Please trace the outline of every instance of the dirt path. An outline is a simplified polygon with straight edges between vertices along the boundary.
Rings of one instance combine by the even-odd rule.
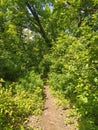
[[[43,114],[40,121],[40,126],[42,129],[43,130],[69,130],[67,129],[66,128],[64,122],[64,114],[62,110],[57,108],[57,106],[56,106],[54,98],[52,97],[49,91],[49,89],[46,85],[45,90],[46,100]]]
[[[30,126],[32,125],[33,126],[37,128],[37,130],[41,129],[42,130],[71,130],[65,125],[64,120],[65,120],[64,117],[64,111],[60,108],[57,107],[55,103],[55,99],[51,96],[48,86],[45,86],[45,94],[46,98],[44,106],[44,110],[42,116],[40,118],[36,118],[33,116],[31,116],[29,120]]]

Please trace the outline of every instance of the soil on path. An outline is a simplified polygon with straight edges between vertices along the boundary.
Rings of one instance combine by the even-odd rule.
[[[49,89],[46,85],[45,90],[46,99],[45,104],[44,111],[40,121],[40,125],[42,129],[43,130],[69,130],[64,128],[66,128],[64,121],[64,114],[62,110],[60,108],[58,109],[55,103],[55,100],[51,95],[49,91]]]
[[[48,86],[45,86],[45,94],[46,98],[44,106],[44,110],[42,115],[38,121],[36,121],[32,115],[31,119],[29,121],[32,123],[29,123],[38,129],[40,128],[42,130],[69,130],[69,128],[65,125],[64,120],[65,120],[64,117],[64,111],[60,108],[57,107],[55,103],[55,99],[51,96]]]

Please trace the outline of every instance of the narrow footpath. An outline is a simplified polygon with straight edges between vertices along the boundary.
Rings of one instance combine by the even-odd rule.
[[[60,108],[57,107],[55,103],[55,98],[53,97],[52,96],[50,93],[48,86],[45,86],[45,101],[43,113],[41,117],[37,119],[33,116],[30,117],[29,121],[30,127],[31,125],[35,127],[33,128],[36,128],[36,130],[69,130],[71,129],[66,126],[64,120],[65,122],[64,115],[64,111]]]
[[[64,121],[64,114],[62,110],[60,108],[58,109],[55,103],[55,100],[51,95],[49,91],[49,89],[46,85],[45,89],[46,101],[45,102],[44,111],[40,121],[40,126],[42,129],[43,130],[69,130],[67,129],[66,128]]]

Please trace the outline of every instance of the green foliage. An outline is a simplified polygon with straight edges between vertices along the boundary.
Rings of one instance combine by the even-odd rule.
[[[97,34],[93,33],[91,34],[89,36],[89,34],[85,37],[86,38],[82,37],[79,39],[68,37],[71,38],[70,43],[68,38],[64,41],[62,37],[57,39],[57,40],[53,48],[53,50],[50,56],[51,58],[51,64],[50,68],[49,81],[48,81],[53,90],[55,90],[56,93],[60,92],[63,96],[63,101],[65,98],[69,100],[72,107],[74,105],[78,114],[82,116],[80,116],[81,123],[78,124],[80,124],[79,129],[83,130],[90,129],[97,129],[98,120],[97,116],[98,118],[97,112],[98,114],[98,97],[98,91],[97,84],[98,86],[97,79],[98,74],[97,65],[98,60],[97,57],[97,40],[94,40],[98,38]],[[89,40],[90,37],[90,42]]]
[[[97,15],[98,1],[94,0],[95,1],[69,1],[69,2],[62,0],[63,1],[57,0],[54,3],[54,5],[52,17],[52,22],[51,22],[56,28],[55,32],[52,28],[54,37],[53,46],[51,50],[51,52],[48,58],[51,64],[50,69],[48,82],[53,91],[54,91],[55,95],[58,95],[60,100],[58,104],[60,103],[66,109],[68,105],[66,104],[66,100],[68,101],[70,105],[69,106],[72,110],[74,106],[76,112],[79,116],[78,129],[83,130],[91,129],[92,130],[97,130],[98,128],[98,110],[98,98],[97,100],[98,94],[98,61],[98,45],[97,47],[98,39],[98,31],[96,22],[98,19]],[[72,121],[70,120],[70,118],[68,122]]]
[[[45,78],[49,77],[48,83],[61,100],[57,104],[61,104],[65,109],[70,108],[78,114],[79,116],[78,128],[81,130],[88,130],[86,129],[94,130],[98,129],[98,76],[98,11],[98,0],[88,0],[84,1],[76,0],[72,0],[68,1],[64,0],[45,0],[47,1],[39,0],[29,0],[29,2],[26,0],[22,1],[18,0],[1,0],[0,7],[0,71],[0,75],[5,81],[1,80],[0,101],[0,127],[8,130],[12,129],[26,129],[22,126],[19,127],[19,123],[24,117],[30,113],[36,114],[40,112],[41,107],[42,109],[43,90],[43,86],[39,76],[34,73],[35,72],[41,75],[41,78]],[[70,116],[70,119],[74,120],[74,117]],[[34,72],[31,71],[33,67]],[[68,122],[74,122],[69,120]],[[11,83],[14,81],[16,83]]]
[[[44,55],[48,49],[43,38],[41,36],[38,26],[35,21],[32,17],[25,6],[25,1],[21,1],[21,2],[18,0],[15,1],[11,0],[2,0],[0,4],[1,9],[0,16],[0,39],[0,64],[1,62],[0,71],[0,77],[4,78],[4,79],[12,81],[16,81],[18,77],[22,76],[22,74],[32,69],[32,66],[38,74],[39,73],[41,72],[41,68],[39,68],[39,65],[42,60]],[[37,1],[38,2],[34,2],[38,9],[39,2]],[[41,11],[41,10],[39,11],[44,12],[46,11]],[[32,21],[34,20],[34,24]],[[37,28],[35,27],[36,25],[37,27]]]
[[[4,88],[0,83],[1,87],[0,85],[0,129],[15,130],[22,129],[22,126],[26,120],[27,116],[31,115],[29,114],[34,114],[36,115],[41,113],[42,112],[43,104],[43,84],[42,80],[41,80],[39,75],[37,75],[33,72],[29,72],[23,79],[20,79],[20,81],[16,83],[13,82],[13,83],[8,86],[8,88]],[[22,124],[21,126],[19,125]]]

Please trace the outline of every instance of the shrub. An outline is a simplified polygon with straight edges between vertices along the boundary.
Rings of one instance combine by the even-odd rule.
[[[6,88],[2,86],[2,84],[1,83],[0,90],[0,129],[9,130],[17,130],[21,129],[23,124],[27,117],[31,114],[40,114],[42,112],[43,104],[43,84],[42,80],[41,80],[39,75],[37,75],[33,72],[29,72],[22,80],[22,78],[16,83],[12,83]]]

